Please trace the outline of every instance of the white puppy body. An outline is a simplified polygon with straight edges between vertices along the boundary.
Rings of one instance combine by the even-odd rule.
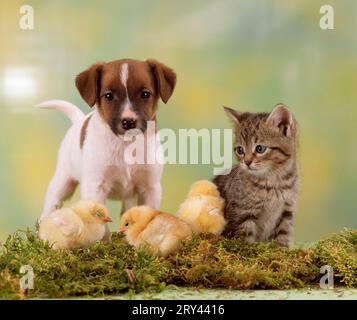
[[[77,107],[65,101],[54,100],[41,103],[38,107],[59,109],[65,112],[75,122],[67,132],[61,144],[59,151],[55,173],[49,185],[42,214],[41,219],[62,205],[61,202],[72,195],[76,186],[80,182],[81,199],[92,200],[105,204],[107,198],[124,201],[122,211],[123,212],[135,205],[143,203],[153,208],[158,209],[160,205],[162,191],[160,181],[163,169],[161,163],[149,164],[126,164],[124,157],[124,152],[129,142],[124,141],[124,137],[115,135],[103,120],[96,110],[87,115],[78,116],[80,111]],[[87,118],[90,118],[86,129],[85,142],[82,149],[79,142],[82,128]],[[162,153],[162,147],[156,134],[156,144],[147,144],[157,150],[147,150],[151,152]],[[146,139],[153,138],[145,134]],[[66,106],[66,111],[62,106]]]

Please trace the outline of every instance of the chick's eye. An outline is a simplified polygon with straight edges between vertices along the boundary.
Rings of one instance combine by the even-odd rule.
[[[128,227],[129,225],[128,221],[126,224],[125,222],[125,227]]]
[[[149,91],[145,90],[144,89],[141,93],[141,98],[144,99],[148,99],[150,97],[151,93]]]
[[[258,145],[257,145],[255,149],[256,152],[261,154],[265,152],[267,148],[266,146]]]
[[[114,98],[113,94],[110,92],[106,92],[104,96],[107,101],[112,101]]]
[[[244,153],[244,148],[242,146],[238,146],[234,148],[236,149],[235,150],[236,154],[241,155],[245,154]]]
[[[103,217],[103,214],[99,212],[98,213],[97,211],[96,216],[100,218]]]

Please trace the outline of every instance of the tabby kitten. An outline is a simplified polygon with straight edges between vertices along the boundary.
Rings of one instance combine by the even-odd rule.
[[[292,240],[293,224],[295,213],[298,188],[298,179],[296,153],[298,138],[298,125],[293,115],[284,105],[280,104],[275,107],[271,113],[256,113],[240,112],[224,107],[225,111],[234,123],[236,137],[234,151],[239,161],[238,165],[234,166],[229,174],[216,176],[214,181],[226,201],[225,216],[227,223],[222,235],[231,236],[242,236],[247,243],[258,242],[268,242],[275,239],[281,246],[289,246]]]

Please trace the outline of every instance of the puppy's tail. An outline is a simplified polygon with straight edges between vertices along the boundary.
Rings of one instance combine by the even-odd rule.
[[[71,103],[63,100],[48,100],[36,105],[35,107],[39,108],[50,109],[55,109],[61,111],[70,119],[72,123],[75,123],[81,121],[85,116],[84,114],[78,107]]]

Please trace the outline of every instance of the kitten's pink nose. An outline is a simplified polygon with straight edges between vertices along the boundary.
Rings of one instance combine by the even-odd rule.
[[[249,167],[251,165],[252,161],[252,159],[246,159],[248,160],[244,160],[244,163]]]

